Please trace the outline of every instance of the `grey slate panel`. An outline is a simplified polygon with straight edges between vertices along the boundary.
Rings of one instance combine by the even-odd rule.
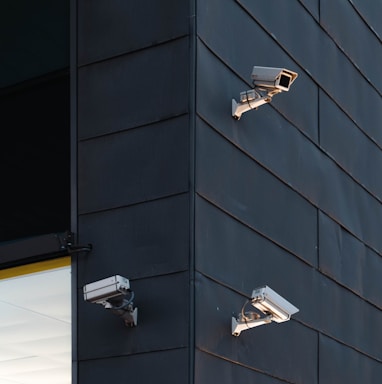
[[[80,139],[86,138],[127,129],[186,113],[188,109],[188,78],[189,74],[188,37],[176,41],[122,56],[103,62],[81,68],[78,73],[78,133]]]
[[[241,383],[272,384],[285,384],[285,382],[277,379],[272,376],[254,370],[248,367],[244,367],[240,365],[209,354],[202,351],[196,350],[195,359],[195,383],[215,383],[224,384]],[[261,353],[257,349],[254,353]]]
[[[252,111],[251,119],[235,121],[228,118],[224,124],[213,122],[223,134],[250,155],[283,180],[287,184],[292,186],[310,201],[341,223],[345,227],[377,251],[382,251],[382,240],[378,228],[382,226],[381,207],[378,201],[348,175],[319,148],[277,116],[270,108],[264,110]],[[362,179],[372,180],[374,176],[370,173],[378,170],[373,167]],[[325,124],[326,116],[321,123]]]
[[[320,2],[320,22],[330,35],[345,52],[360,70],[373,84],[378,89],[381,94],[382,91],[382,79],[381,74],[382,52],[381,41],[355,11],[350,2],[344,1],[324,0]],[[382,8],[379,15],[382,16]]]
[[[287,2],[280,2],[278,12],[270,11],[269,2],[263,1],[239,0],[241,4],[251,13],[255,21],[263,25],[266,30],[273,35],[282,46],[301,66],[307,70],[320,85],[354,121],[378,143],[382,145],[382,131],[378,126],[378,122],[382,120],[382,99],[380,95],[337,47],[333,40],[323,31],[318,24],[312,21],[312,17],[297,1]]]
[[[320,15],[319,6],[319,1],[321,0],[299,0],[309,11],[318,22],[319,20]]]
[[[332,220],[324,214],[320,212],[319,217],[319,260],[320,270],[359,295],[366,298],[377,306],[382,307],[382,300],[381,296],[382,288],[382,257],[371,250]]]
[[[118,0],[111,2],[106,2],[102,0],[79,0],[78,5],[78,60],[80,65],[100,60],[157,44],[189,34],[189,1],[157,0],[146,0],[134,1]],[[153,61],[151,70],[156,72],[157,61]]]
[[[92,304],[83,300],[82,286],[78,291],[78,341],[78,359],[83,360],[113,357],[188,347],[189,321],[189,272],[185,272],[138,280],[130,280],[131,288],[135,293],[134,305],[138,308],[138,326],[131,328],[125,326],[123,320],[105,309],[99,304]],[[129,272],[127,268],[118,272],[129,279]]]
[[[187,116],[178,118],[120,133],[82,142],[79,145],[79,182],[79,212],[83,213],[98,210],[113,208],[154,199],[188,191],[188,173],[189,169],[188,158],[189,144],[188,121]]]
[[[358,352],[320,334],[320,347],[319,345],[320,357],[319,372],[320,382],[325,383],[379,383],[382,376],[382,366],[380,361],[376,361]],[[346,322],[343,326],[346,327]]]
[[[379,1],[350,0],[349,0],[350,3],[352,4],[372,30],[378,35],[381,40],[382,38],[382,27],[381,23],[382,7],[382,3]]]
[[[120,356],[112,358],[106,358],[94,360],[79,361],[79,383],[162,383],[173,384],[186,383],[189,377],[188,358],[188,351],[185,349],[165,351],[159,351],[131,356]]]
[[[231,323],[232,313],[240,311],[245,299],[237,295],[230,290],[198,274],[196,288],[196,345],[198,349],[206,351],[214,355],[253,369],[293,383],[317,383],[317,332],[293,320],[282,324],[274,323],[244,331],[238,338],[231,335]]]
[[[287,249],[303,258],[310,259],[315,258],[316,230],[316,209],[307,201],[267,171],[208,126],[200,123],[197,127],[196,147],[197,151],[197,181],[196,186],[197,192],[256,230],[262,233]]]
[[[379,172],[382,168],[382,153],[379,147],[362,132],[333,102],[325,93],[320,92],[320,141],[321,147],[333,157],[343,168],[372,194],[382,200],[382,179]]]
[[[189,261],[189,197],[188,193],[122,208],[80,216],[79,223],[81,229],[80,244],[91,243],[94,247],[86,259],[80,258],[78,268],[78,281],[81,286],[93,279],[100,279],[105,275],[121,274],[125,270],[129,278],[133,279],[187,270]]]
[[[376,307],[334,281],[330,279],[322,277],[319,288],[319,294],[315,299],[321,310],[316,321],[318,325],[317,329],[321,330],[325,334],[334,338],[334,339],[378,360],[382,360],[382,352],[380,347],[382,342],[382,335],[378,330],[382,321],[382,312]]]

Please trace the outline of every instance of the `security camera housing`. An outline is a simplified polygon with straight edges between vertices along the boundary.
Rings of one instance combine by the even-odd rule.
[[[272,321],[279,323],[284,322],[289,320],[291,316],[300,310],[297,308],[273,290],[269,286],[264,286],[254,289],[252,295],[252,300],[251,304],[263,313],[267,315],[272,315]]]
[[[253,81],[254,86],[260,88],[268,88],[276,89],[282,91],[289,91],[290,85],[294,82],[298,75],[297,73],[283,68],[264,67],[258,66],[254,66],[252,72],[251,77]]]
[[[115,275],[86,285],[83,288],[84,299],[89,302],[94,303],[102,304],[111,299],[126,295],[126,294],[130,289],[130,284],[128,279],[119,275]]]

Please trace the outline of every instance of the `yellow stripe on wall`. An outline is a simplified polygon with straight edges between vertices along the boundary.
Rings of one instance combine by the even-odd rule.
[[[71,265],[71,259],[70,255],[65,257],[59,258],[33,263],[11,268],[0,270],[0,279],[12,278],[17,276],[39,272],[47,270],[54,269]]]

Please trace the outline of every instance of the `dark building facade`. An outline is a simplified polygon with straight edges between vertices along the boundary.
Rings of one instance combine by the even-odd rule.
[[[31,68],[24,57],[12,56],[22,68],[13,81],[4,80],[0,106],[4,123],[10,121],[11,144],[2,154],[8,194],[3,208],[0,269],[71,252],[69,248],[60,246],[67,230],[73,232],[77,244],[92,244],[92,251],[72,253],[73,384],[114,382],[203,383],[378,383],[382,374],[382,333],[378,331],[382,318],[382,177],[382,79],[380,75],[382,56],[382,2],[354,0],[187,0],[152,0],[130,1],[73,0],[38,16],[48,23],[39,40],[56,31],[54,43],[39,48],[51,66]],[[231,316],[238,313],[254,288],[267,284],[299,308],[299,312],[284,324],[273,323],[243,332],[238,338],[231,335]],[[231,100],[252,86],[250,76],[253,65],[287,68],[299,74],[290,91],[276,96],[271,103],[244,114],[238,121],[231,117]],[[118,273],[130,279],[139,313],[137,327],[127,328],[117,316],[83,300],[82,288],[86,284]],[[32,134],[27,116],[39,113],[32,126],[41,139]],[[16,46],[18,36],[13,29],[6,47]],[[10,66],[2,68],[4,79],[11,79]],[[40,180],[26,180],[38,168]],[[23,99],[28,112],[17,116]],[[48,2],[39,1],[41,12]]]

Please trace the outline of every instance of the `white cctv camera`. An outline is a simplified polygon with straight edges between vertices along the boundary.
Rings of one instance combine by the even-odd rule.
[[[253,82],[254,88],[248,91],[240,92],[240,101],[238,102],[234,99],[232,99],[232,115],[235,119],[239,120],[242,114],[252,109],[256,109],[262,105],[271,102],[273,96],[284,91],[289,91],[290,86],[294,82],[298,75],[297,73],[283,68],[266,67],[254,66],[252,72],[251,77]]]
[[[130,289],[130,284],[128,279],[118,275],[117,275],[88,284],[83,287],[84,299],[89,302],[94,303],[102,304],[106,302],[111,299],[120,297],[125,295]]]
[[[298,75],[296,73],[286,69],[280,68],[266,67],[254,66],[252,72],[251,77],[253,81],[254,86],[258,88],[263,88],[273,90],[285,91],[289,91],[290,85],[294,82]]]
[[[263,313],[267,315],[272,315],[272,321],[279,323],[284,322],[289,320],[292,315],[299,311],[297,308],[269,287],[268,286],[264,286],[253,290],[251,304]]]
[[[284,322],[289,320],[291,316],[300,310],[297,308],[269,287],[267,286],[263,286],[253,290],[252,297],[250,301],[251,305],[266,315],[262,317],[257,313],[249,311],[244,313],[244,308],[247,303],[243,306],[242,311],[238,317],[232,317],[232,335],[239,336],[242,331],[255,327],[269,323],[272,321],[279,323]]]
[[[119,275],[116,275],[85,285],[83,289],[84,300],[89,302],[103,305],[105,309],[110,309],[115,314],[121,317],[128,326],[137,326],[137,308],[133,308],[134,293],[130,288],[130,283],[128,279]]]

